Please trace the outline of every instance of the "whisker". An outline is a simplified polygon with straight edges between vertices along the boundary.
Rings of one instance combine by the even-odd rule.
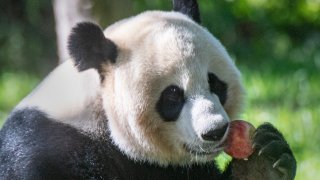
[[[198,147],[204,152],[208,152],[206,151],[200,146],[200,145]]]

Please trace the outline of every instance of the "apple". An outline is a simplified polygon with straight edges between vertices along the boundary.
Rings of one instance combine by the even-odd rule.
[[[239,159],[247,159],[253,152],[254,151],[252,145],[253,141],[252,137],[255,131],[255,127],[251,124],[248,122],[241,120],[235,120],[230,122],[229,130],[224,146],[224,151],[228,154],[234,158]]]

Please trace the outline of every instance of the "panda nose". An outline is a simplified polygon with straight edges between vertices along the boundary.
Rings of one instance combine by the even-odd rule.
[[[217,141],[221,139],[224,135],[228,127],[228,123],[227,123],[221,127],[217,129],[211,130],[206,133],[201,135],[202,138],[207,141]]]

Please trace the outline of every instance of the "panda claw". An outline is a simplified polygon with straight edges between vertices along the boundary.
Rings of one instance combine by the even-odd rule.
[[[279,173],[283,174],[284,177],[287,177],[284,179],[293,179],[295,176],[296,169],[296,165],[295,161],[292,156],[287,153],[284,153],[273,165],[272,167],[278,171]],[[290,178],[287,178],[288,176]]]
[[[281,160],[280,159],[275,163],[273,164],[273,168],[277,171],[283,176],[281,177],[287,177],[287,169],[284,167],[279,166]]]
[[[255,149],[256,149],[258,145],[256,144],[258,143],[253,143],[252,148]]]
[[[269,146],[264,146],[266,147],[261,148],[259,152],[258,151],[258,156],[264,155],[264,153],[268,147]]]
[[[281,159],[277,160],[273,165],[273,168],[278,168],[278,167],[280,163]]]

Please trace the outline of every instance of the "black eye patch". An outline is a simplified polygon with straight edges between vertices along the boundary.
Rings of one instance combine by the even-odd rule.
[[[184,92],[182,89],[175,85],[171,85],[162,91],[162,92],[158,101],[156,105],[156,109],[159,114],[164,120],[168,122],[177,120],[184,105],[185,101]]]
[[[227,91],[228,87],[226,83],[222,81],[214,74],[209,72],[208,75],[208,81],[210,89],[210,92],[216,94],[219,98],[221,104],[224,105],[227,99]]]

